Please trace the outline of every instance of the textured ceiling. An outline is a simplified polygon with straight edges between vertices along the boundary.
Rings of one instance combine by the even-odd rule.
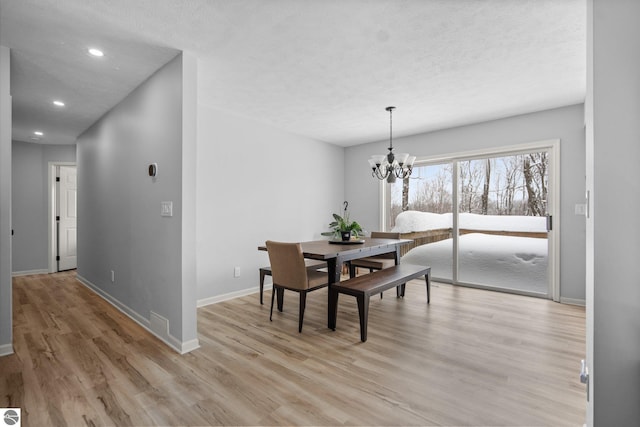
[[[76,137],[154,71],[182,50],[193,52],[198,59],[199,103],[319,140],[345,146],[388,138],[388,105],[394,105],[394,137],[584,102],[586,79],[586,0],[575,0],[223,0],[0,0],[0,42],[12,49],[12,93],[14,105],[14,138],[29,141],[35,128],[45,131],[42,143],[73,143]],[[85,54],[87,46],[101,47],[107,56],[97,60]],[[50,102],[57,97],[68,103],[64,109],[54,109]]]

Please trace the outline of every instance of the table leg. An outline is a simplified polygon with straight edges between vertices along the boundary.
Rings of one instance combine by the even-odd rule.
[[[338,262],[337,258],[332,258],[327,260],[328,276],[328,303],[327,322],[328,328],[335,330],[336,319],[337,315],[337,294],[335,300],[332,300],[332,284],[340,281],[340,276],[341,272],[342,262]]]
[[[396,265],[400,264],[401,254],[401,249],[400,245],[396,245],[395,256],[395,263]]]
[[[397,298],[404,297],[405,285],[406,284],[403,284],[396,287]],[[395,265],[399,265],[400,263],[400,253],[401,255],[400,249],[400,245],[396,245],[396,250],[394,254],[395,256]]]
[[[328,292],[329,296],[328,307],[328,328],[329,328],[335,331],[336,327],[337,319],[337,313],[338,299],[339,293],[330,285]]]
[[[425,276],[426,285],[427,293],[427,302],[429,305],[430,301],[430,292],[431,288],[430,277],[430,270]]]

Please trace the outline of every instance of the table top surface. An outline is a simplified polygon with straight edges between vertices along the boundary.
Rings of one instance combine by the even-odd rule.
[[[303,253],[307,257],[313,256],[325,259],[334,258],[339,256],[370,251],[376,249],[387,247],[392,250],[398,246],[414,242],[410,239],[398,239],[368,238],[363,238],[364,242],[360,244],[346,245],[332,244],[327,240],[323,240],[300,242]],[[257,248],[266,252],[266,246],[262,245]]]

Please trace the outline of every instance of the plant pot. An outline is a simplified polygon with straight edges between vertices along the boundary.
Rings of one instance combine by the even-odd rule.
[[[341,235],[342,241],[349,241],[351,238],[351,231],[341,231]]]

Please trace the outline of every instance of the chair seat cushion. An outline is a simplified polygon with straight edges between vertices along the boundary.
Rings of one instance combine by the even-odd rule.
[[[374,257],[368,257],[366,258],[356,259],[350,262],[352,265],[356,267],[376,269],[379,270],[383,269],[388,268],[395,265],[395,259],[390,259]]]

